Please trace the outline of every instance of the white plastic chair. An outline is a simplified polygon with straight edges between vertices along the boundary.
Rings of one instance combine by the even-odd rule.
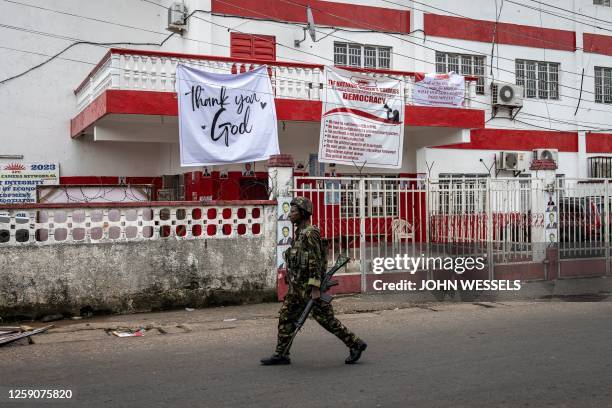
[[[400,242],[404,239],[414,241],[415,235],[414,229],[414,225],[410,223],[403,219],[394,219],[392,222],[392,230],[395,243],[396,242]]]

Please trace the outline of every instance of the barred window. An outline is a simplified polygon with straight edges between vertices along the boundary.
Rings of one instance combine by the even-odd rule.
[[[596,5],[600,5],[610,7],[610,0],[593,0],[593,4]]]
[[[595,67],[595,103],[604,103],[608,104],[612,103],[612,68]]]
[[[379,216],[398,216],[398,204],[399,200],[398,187],[399,183],[397,179],[393,180],[394,176],[386,176],[386,178],[392,178],[392,180],[373,180],[366,183],[368,183],[366,195],[366,211],[367,215],[372,217]]]
[[[352,67],[360,67],[362,66],[361,61],[361,53],[362,51],[360,46],[358,45],[350,44],[348,49],[349,51],[349,63],[348,65]]]
[[[439,175],[438,196],[438,209],[441,213],[450,214],[468,214],[481,213],[486,210],[486,181],[490,176],[486,174],[479,173],[475,174],[456,174],[442,173]]]
[[[334,64],[338,66],[346,66],[379,69],[391,69],[391,48],[372,45],[364,45],[349,43],[344,43],[334,42]]]
[[[476,94],[484,94],[485,84],[484,72],[485,70],[485,56],[455,54],[436,52],[436,72],[439,73],[455,72],[467,76],[474,76],[478,77],[476,88]]]
[[[556,63],[538,61],[524,60],[515,60],[516,76],[516,84],[524,87],[524,97],[528,98],[549,99],[559,99],[559,68],[560,64]]]
[[[343,66],[347,66],[347,54],[348,44],[342,43],[334,43],[334,65]]]
[[[377,52],[378,50],[378,68],[381,69],[390,69],[391,67],[391,48],[385,47],[378,47]]]
[[[367,46],[365,47],[364,48],[364,66],[368,68],[376,68],[376,47]]]
[[[371,180],[366,182],[365,205],[366,217],[399,216],[399,191],[400,182],[396,175],[380,175],[380,177],[376,176],[377,180]],[[359,179],[345,179],[331,186],[337,198],[337,201],[340,205],[340,217],[354,217],[359,216],[360,208]],[[330,182],[327,182],[326,190],[330,191]],[[383,179],[389,180],[378,180],[378,178]],[[316,188],[323,188],[321,185]],[[330,202],[326,195],[326,200]],[[332,192],[329,192],[329,198]]]

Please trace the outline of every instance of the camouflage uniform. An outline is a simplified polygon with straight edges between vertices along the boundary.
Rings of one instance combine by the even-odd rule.
[[[294,323],[298,320],[310,297],[310,286],[319,287],[325,265],[322,265],[321,240],[319,229],[310,225],[296,231],[295,238],[290,248],[285,251],[284,256],[288,271],[287,276],[289,289],[279,313],[278,338],[276,352],[281,355],[290,341],[291,335],[294,330]],[[322,327],[339,338],[347,347],[352,348],[358,346],[361,340],[338,320],[334,317],[333,306],[317,298],[311,315]]]

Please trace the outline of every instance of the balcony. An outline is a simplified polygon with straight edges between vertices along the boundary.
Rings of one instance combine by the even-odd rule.
[[[75,91],[77,107],[77,116],[71,120],[71,137],[77,137],[84,134],[93,134],[97,123],[109,115],[114,116],[114,122],[129,121],[152,125],[148,116],[153,115],[170,117],[164,125],[176,127],[177,104],[175,92],[175,71],[179,63],[216,73],[236,73],[245,72],[262,65],[267,65],[276,100],[277,116],[279,120],[311,121],[316,122],[320,121],[324,65],[239,59],[234,58],[122,49],[111,49]],[[411,104],[415,73],[400,71],[346,68],[373,76],[391,76],[400,79],[404,85],[406,106],[406,126],[421,127],[431,126],[466,129],[484,127],[484,114],[483,110],[472,109],[471,103],[475,98],[476,77],[466,77],[466,90],[463,108],[449,108],[416,106]],[[108,130],[97,135],[102,140],[112,140],[114,132]],[[166,141],[161,135],[159,140],[151,141]]]

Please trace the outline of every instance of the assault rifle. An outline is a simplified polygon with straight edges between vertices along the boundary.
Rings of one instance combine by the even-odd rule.
[[[333,300],[333,296],[327,293],[326,292],[332,287],[338,285],[338,281],[332,280],[333,275],[350,261],[350,258],[343,255],[340,255],[335,264],[326,272],[321,281],[320,288],[320,298],[324,303],[329,303]],[[303,326],[314,306],[315,299],[310,298],[306,306],[295,325],[291,338],[282,355],[287,355],[293,341],[297,334]]]

